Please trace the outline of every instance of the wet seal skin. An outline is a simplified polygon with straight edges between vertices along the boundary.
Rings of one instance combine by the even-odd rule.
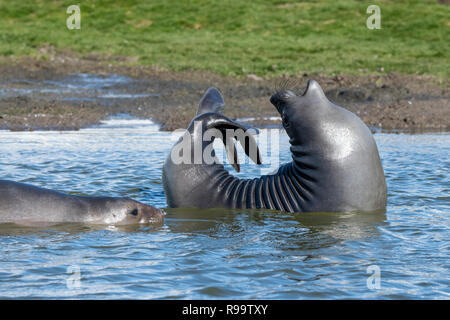
[[[70,195],[26,184],[3,180],[0,180],[0,223],[12,223],[30,225],[41,223],[58,224],[56,223],[77,222],[95,224],[120,225],[142,224],[153,223],[162,223],[164,219],[164,213],[160,210],[152,206],[144,204],[129,198],[111,197],[91,197]]]
[[[290,139],[292,161],[281,166],[276,173],[252,179],[239,179],[228,173],[217,160],[213,164],[175,163],[169,153],[163,168],[163,185],[169,207],[187,207],[210,208],[216,207],[237,208],[261,208],[292,212],[320,212],[376,211],[385,210],[387,198],[386,182],[376,143],[370,130],[355,114],[330,102],[317,82],[309,79],[305,92],[298,96],[288,90],[281,90],[272,95],[270,99],[282,118],[282,124]],[[191,122],[186,131],[191,135],[193,149],[200,147],[202,151],[211,143],[203,141],[198,129],[215,128],[222,131],[227,128],[248,130],[248,126],[235,122],[220,113],[225,103],[218,89],[210,88],[201,99],[196,117]],[[224,141],[227,152],[234,148],[233,141]],[[247,156],[253,156],[246,151],[253,148],[251,136],[245,149]],[[256,164],[261,163],[259,151],[252,159]],[[173,148],[182,142],[180,138]]]

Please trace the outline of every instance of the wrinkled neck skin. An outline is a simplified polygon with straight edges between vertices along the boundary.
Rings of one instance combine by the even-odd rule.
[[[296,173],[302,166],[300,160],[297,166],[292,162],[281,167],[275,175],[266,175],[253,179],[240,179],[230,174],[223,165],[216,162],[212,164],[187,164],[175,165],[168,156],[163,174],[164,184],[169,207],[189,207],[208,208],[215,207],[238,208],[262,208],[294,212],[304,211],[307,198],[311,188],[309,180],[312,179],[306,172],[301,175]],[[211,143],[199,142],[194,138],[193,144],[197,143],[203,147]],[[285,190],[283,185],[289,184],[292,190]],[[289,199],[289,192],[299,196]],[[293,180],[292,175],[296,176]]]
[[[309,202],[313,197],[316,180],[314,172],[318,169],[301,150],[301,146],[293,146],[291,149],[293,153],[293,161],[280,167],[277,173],[272,175],[264,175],[258,178],[250,179],[239,179],[228,172],[217,160],[212,164],[174,164],[168,155],[163,174],[165,190],[170,207],[189,207],[208,208],[215,207],[238,208],[261,208],[292,212],[298,212],[310,210]],[[186,132],[191,134],[191,151],[201,146],[202,153],[208,148],[212,148],[212,141],[203,141],[202,135],[208,127],[207,122],[195,125],[192,121]],[[194,156],[192,151],[190,160],[194,161]],[[181,142],[182,138],[177,143]]]

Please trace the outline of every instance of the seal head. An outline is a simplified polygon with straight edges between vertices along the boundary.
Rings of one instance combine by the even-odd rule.
[[[160,210],[154,207],[134,200],[129,198],[99,198],[99,201],[92,200],[88,205],[89,209],[88,210],[90,218],[86,219],[92,223],[106,224],[121,225],[162,223],[164,218],[164,213]]]

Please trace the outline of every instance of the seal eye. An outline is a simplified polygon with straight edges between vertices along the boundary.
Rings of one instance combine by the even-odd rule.
[[[130,212],[128,213],[134,216],[137,216],[138,214],[138,209],[135,209]]]

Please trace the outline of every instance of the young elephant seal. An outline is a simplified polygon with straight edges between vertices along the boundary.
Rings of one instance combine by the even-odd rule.
[[[228,159],[233,160],[235,169],[239,169],[234,148],[233,138],[227,138],[226,132],[250,131],[245,125],[232,120],[223,115],[221,111],[225,103],[219,91],[214,88],[209,89],[200,101],[197,115],[189,125],[185,134],[175,145],[165,161],[162,178],[164,189],[169,207],[188,207],[211,208],[215,207],[238,208],[260,208],[291,212],[316,212],[373,211],[384,210],[386,206],[386,183],[383,169],[377,147],[371,131],[355,114],[330,102],[316,81],[310,80],[304,94],[299,96],[290,91],[282,90],[275,93],[270,99],[282,118],[282,124],[289,138],[292,161],[281,166],[276,173],[252,179],[242,179],[232,176],[217,159],[203,161],[201,155],[208,154],[212,139],[206,139],[204,133],[215,129],[220,132],[227,151]],[[254,138],[251,134],[243,139],[239,139],[246,153],[255,163],[260,164],[261,160]],[[176,157],[181,145],[183,153],[182,162]],[[199,162],[192,161],[199,154]]]
[[[136,201],[129,198],[109,197],[93,197],[69,195],[50,190],[12,181],[0,180],[0,223],[18,223],[31,224],[40,222],[49,223],[55,223],[78,222],[96,224],[127,225],[131,224],[154,223],[162,223],[164,216],[162,211],[156,208]]]

